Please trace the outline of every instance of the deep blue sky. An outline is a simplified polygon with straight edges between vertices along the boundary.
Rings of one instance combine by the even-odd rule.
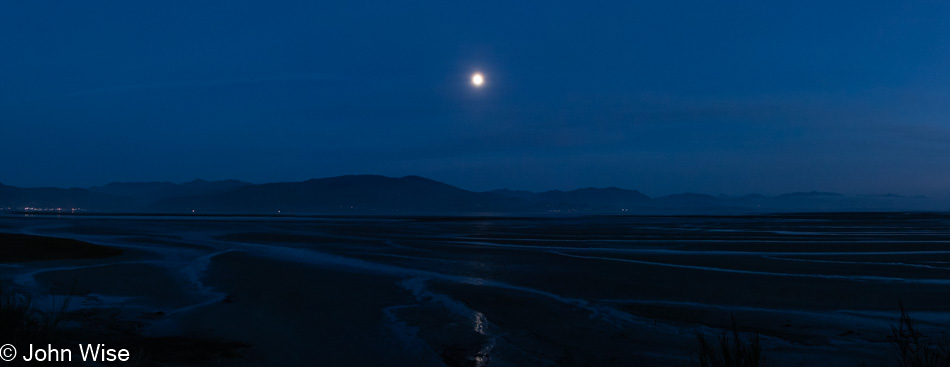
[[[588,186],[618,186],[656,195],[687,191],[734,194],[824,190],[856,194],[896,193],[950,197],[950,3],[943,1],[787,2],[735,1],[576,2],[396,1],[323,3],[314,1],[120,1],[7,1],[0,4],[0,183],[23,186],[88,186],[114,181],[217,179],[233,178],[256,182],[291,181],[345,174],[421,175],[469,189],[569,189]],[[486,87],[472,89],[468,77],[476,70],[486,74]]]

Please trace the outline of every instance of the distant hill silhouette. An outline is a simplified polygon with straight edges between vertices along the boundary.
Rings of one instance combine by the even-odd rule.
[[[392,213],[401,212],[501,212],[527,210],[520,200],[511,200],[497,195],[467,191],[447,184],[416,176],[395,178],[373,175],[351,175],[296,182],[249,185],[218,194],[190,196],[159,200],[148,207],[155,211],[179,212],[193,210],[205,212],[281,213],[362,212]]]
[[[723,209],[732,207],[740,204],[738,200],[704,194],[692,193],[684,193],[665,196],[657,198],[651,203],[651,208],[659,210],[697,210],[706,211],[714,209]]]
[[[196,180],[179,184],[168,182],[116,182],[101,186],[89,187],[90,191],[112,195],[132,197],[139,206],[146,206],[157,201],[177,197],[214,194],[249,185],[249,183],[236,180],[208,181],[197,179]]]
[[[60,188],[22,188],[0,184],[0,208],[10,208],[20,210],[27,208],[38,208],[61,209],[68,212],[74,209],[112,211],[123,211],[135,209],[134,200],[130,197],[93,192],[85,189],[77,188],[64,189]]]
[[[505,189],[490,191],[489,193],[501,196],[520,199],[530,202],[535,202],[550,210],[620,210],[626,208],[634,208],[641,207],[651,198],[635,190],[628,190],[612,187],[603,189],[595,188],[586,188],[569,191],[552,190],[540,193],[535,193],[527,191],[514,191]]]
[[[837,193],[831,192],[827,192],[811,191],[809,192],[798,192],[788,193],[776,196],[780,198],[799,197],[841,197],[845,195]]]
[[[618,188],[586,188],[568,191],[555,190],[542,192],[518,191],[504,189],[485,192],[468,191],[448,184],[417,176],[397,178],[374,175],[351,175],[292,182],[253,184],[234,180],[218,181],[197,180],[185,183],[155,182],[112,183],[87,189],[35,188],[20,188],[0,184],[0,208],[84,209],[89,211],[191,213],[320,214],[502,214],[575,213],[608,214],[726,214],[817,211],[863,211],[950,210],[948,202],[918,197],[908,197],[892,194],[880,195],[850,196],[828,192],[796,192],[774,196],[756,195],[734,196],[687,193],[652,198],[638,191]]]

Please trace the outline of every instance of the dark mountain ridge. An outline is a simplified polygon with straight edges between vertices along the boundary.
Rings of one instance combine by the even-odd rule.
[[[208,181],[197,179],[192,181],[179,184],[168,182],[115,182],[100,186],[88,187],[89,191],[119,196],[125,196],[134,198],[137,204],[143,207],[160,200],[176,197],[202,195],[218,193],[248,185],[249,183],[236,180]]]
[[[585,188],[569,191],[554,190],[538,193],[526,191],[515,191],[504,189],[491,191],[487,193],[511,198],[515,198],[538,203],[548,210],[621,210],[627,208],[638,207],[651,199],[637,190],[627,190],[614,187],[606,188]]]
[[[397,178],[374,175],[350,175],[297,182],[275,183],[256,185],[249,185],[213,195],[197,195],[160,200],[147,207],[152,210],[174,212],[194,210],[220,212],[264,213],[375,212],[493,212],[518,210],[519,200],[508,200],[496,195],[468,191],[447,184],[416,176]]]
[[[22,210],[29,208],[54,209],[62,211],[89,210],[112,211],[123,211],[133,209],[134,205],[132,197],[100,193],[80,188],[22,188],[0,184],[0,208]]]
[[[852,196],[826,192],[797,192],[773,196],[757,195],[734,196],[687,193],[652,198],[638,191],[618,188],[585,188],[567,191],[555,190],[541,192],[519,191],[504,189],[485,192],[476,192],[418,176],[409,176],[398,178],[375,175],[349,175],[296,182],[253,184],[235,180],[217,181],[196,180],[178,184],[167,182],[120,182],[88,188],[20,188],[0,184],[0,208],[8,210],[70,210],[76,208],[89,211],[186,213],[307,214],[414,214],[532,213],[651,214],[732,214],[805,211],[950,211],[950,202],[898,195]]]

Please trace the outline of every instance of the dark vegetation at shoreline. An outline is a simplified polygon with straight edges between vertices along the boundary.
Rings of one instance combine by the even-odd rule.
[[[116,318],[114,309],[89,309],[69,310],[74,296],[65,296],[62,301],[45,308],[37,304],[29,294],[9,290],[0,287],[0,339],[20,349],[21,353],[28,344],[57,347],[94,342],[105,344],[110,347],[130,350],[131,359],[124,362],[114,362],[126,366],[211,365],[227,364],[227,362],[247,357],[250,346],[239,342],[211,340],[186,336],[146,337],[141,334],[143,323]],[[99,365],[91,362],[85,364],[78,355],[74,355],[71,363],[59,362],[66,365]],[[10,365],[33,365],[22,360],[18,357],[11,362],[4,362]]]
[[[28,294],[10,291],[0,286],[0,337],[2,341],[17,345],[24,345],[32,343],[54,343],[60,341],[58,332],[64,320],[71,301],[71,297],[66,297],[59,305],[54,305],[47,310],[40,309],[35,305],[32,297]]]
[[[950,367],[950,339],[945,335],[938,337],[924,333],[916,326],[916,322],[901,302],[899,306],[900,313],[896,326],[892,326],[887,338],[894,348],[896,364],[892,361],[882,362],[881,366],[912,367]],[[731,327],[723,330],[713,338],[697,331],[696,337],[698,348],[697,357],[693,362],[699,367],[755,367],[768,366],[766,353],[760,342],[760,334],[756,332],[742,332],[733,317]]]
[[[760,336],[757,332],[747,336],[742,336],[737,325],[735,318],[733,318],[731,330],[724,330],[715,339],[711,339],[701,333],[697,333],[696,338],[699,345],[698,360],[699,367],[756,367],[765,365],[764,354],[760,342]]]
[[[892,330],[888,338],[899,350],[898,367],[950,367],[950,339],[945,335],[938,337],[926,334],[919,330],[915,322],[910,316],[902,303],[900,309],[900,318],[897,326],[892,326]]]

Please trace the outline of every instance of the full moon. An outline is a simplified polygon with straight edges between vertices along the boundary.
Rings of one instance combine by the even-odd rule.
[[[484,78],[482,74],[480,73],[476,73],[472,75],[471,80],[471,81],[474,86],[478,87],[482,86],[484,82]]]

